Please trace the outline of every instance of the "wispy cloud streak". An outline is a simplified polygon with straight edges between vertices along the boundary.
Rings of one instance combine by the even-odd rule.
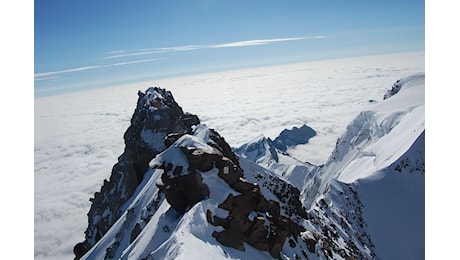
[[[301,37],[278,38],[270,39],[262,39],[242,41],[208,45],[189,45],[155,48],[133,49],[111,51],[105,59],[124,58],[124,57],[141,56],[161,53],[185,51],[190,51],[202,49],[210,49],[229,48],[242,47],[273,44],[279,42],[296,41],[328,38],[328,36],[320,35],[319,36]],[[34,74],[35,81],[55,79],[55,75],[63,74],[109,67],[129,65],[132,64],[156,61],[166,59],[164,58],[153,58],[151,59],[147,59],[124,62],[108,64],[109,65],[101,65],[87,66],[63,70],[54,71],[38,73]]]
[[[50,77],[43,77],[36,79],[35,80],[35,81],[46,80],[51,80],[55,81],[61,79],[61,77],[57,76],[52,76]]]
[[[321,39],[328,38],[328,36],[319,35],[321,36],[303,37],[280,38],[270,39],[260,39],[256,40],[240,41],[227,43],[208,45],[189,45],[170,47],[157,48],[143,49],[119,50],[110,52],[106,59],[119,58],[133,56],[146,55],[159,53],[170,52],[185,51],[189,51],[201,49],[210,49],[225,48],[242,47],[262,45],[273,44],[271,43],[290,41],[295,41],[313,39]]]
[[[82,71],[95,69],[102,68],[127,65],[139,63],[149,62],[154,61],[161,60],[163,59],[143,59],[145,60],[140,60],[125,62],[102,65],[88,66],[70,69],[64,70],[55,71],[39,73],[34,74],[35,81],[48,79],[55,78],[57,77],[48,77],[50,76],[62,74]]]
[[[109,54],[114,54],[107,57],[105,59],[119,58],[133,56],[145,55],[169,52],[186,51],[201,49],[205,48],[205,46],[201,45],[186,45],[184,46],[167,47],[159,48],[140,49],[124,50],[120,50],[109,52]]]
[[[212,48],[220,48],[239,47],[251,46],[260,45],[265,45],[270,44],[275,42],[292,41],[304,40],[308,38],[306,37],[302,37],[298,38],[287,38],[269,39],[253,40],[234,42],[230,43],[211,45],[207,47]]]
[[[70,69],[57,71],[47,72],[42,73],[38,73],[34,74],[34,77],[43,77],[60,74],[67,73],[76,72],[80,71],[89,70],[101,67],[102,66],[84,66],[86,67],[82,67]]]

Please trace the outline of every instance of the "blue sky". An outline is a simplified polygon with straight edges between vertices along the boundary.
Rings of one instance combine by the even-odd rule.
[[[261,1],[245,0],[219,1],[215,0],[185,1],[102,1],[36,0],[34,7],[34,78],[35,96],[44,95],[174,76],[284,63],[419,50],[425,50],[425,2],[413,0],[401,1],[386,0],[364,1],[327,0],[281,1],[267,0]]]

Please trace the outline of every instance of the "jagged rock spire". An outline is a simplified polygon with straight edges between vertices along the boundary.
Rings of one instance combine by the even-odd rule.
[[[85,233],[85,240],[75,246],[74,251],[77,259],[84,255],[109,229],[121,215],[121,207],[132,195],[143,178],[144,173],[148,170],[148,163],[159,153],[168,147],[171,143],[169,138],[191,132],[191,126],[201,123],[196,115],[184,113],[181,107],[175,101],[170,91],[156,87],[150,87],[144,93],[139,90],[137,105],[131,120],[131,124],[124,135],[125,146],[124,153],[118,158],[118,162],[114,165],[109,181],[105,180],[101,190],[95,193],[94,198],[90,199],[92,203],[88,216],[88,227]]]

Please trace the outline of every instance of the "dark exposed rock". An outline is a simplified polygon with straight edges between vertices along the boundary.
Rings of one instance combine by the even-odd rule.
[[[268,246],[268,240],[267,238],[268,232],[265,227],[265,220],[262,216],[258,216],[256,217],[255,217],[250,228],[250,230],[246,239],[246,242],[252,246],[259,250],[267,251],[269,249]]]
[[[232,185],[238,181],[239,181],[243,174],[242,170],[238,167],[231,161],[227,158],[224,158],[220,161],[216,162],[216,166],[219,170],[218,176],[226,182],[227,184]]]
[[[220,159],[223,156],[219,155],[219,150],[216,150],[212,153],[207,153],[199,149],[193,149],[186,147],[181,147],[182,152],[185,154],[188,160],[189,164],[189,170],[191,171],[198,170],[204,172],[208,171],[212,169],[216,160]]]
[[[203,199],[209,195],[210,191],[208,186],[202,182],[202,178],[201,174],[194,172],[196,173],[190,173],[185,175],[181,175],[176,177],[170,178],[168,174],[162,174],[162,180],[165,185],[159,188],[165,195],[167,201],[179,214],[183,214],[187,209]]]
[[[276,258],[280,258],[280,253],[284,244],[285,240],[288,236],[289,234],[289,230],[287,230],[280,228],[276,226],[272,226],[270,229],[270,232],[268,240],[269,252],[272,256]]]
[[[130,243],[134,241],[140,233],[142,229],[141,228],[139,224],[140,223],[137,223],[131,233],[130,239]]]
[[[86,243],[81,242],[77,244],[76,244],[73,249],[74,255],[75,253],[75,258],[79,259],[80,258],[90,249]]]
[[[218,242],[226,246],[234,248],[240,250],[245,251],[245,249],[240,233],[235,229],[228,229],[221,232],[213,232],[212,235]]]
[[[311,253],[315,253],[315,249],[317,242],[317,241],[311,238],[306,238],[305,241],[306,244],[308,249]]]
[[[232,188],[233,188],[237,191],[243,193],[248,193],[254,190],[257,190],[258,186],[252,183],[250,183],[246,180],[241,178],[239,180],[234,183],[233,182]]]

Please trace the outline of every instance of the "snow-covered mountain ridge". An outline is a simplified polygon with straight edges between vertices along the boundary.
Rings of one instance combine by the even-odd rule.
[[[96,194],[89,215],[89,223],[85,241],[75,247],[76,258],[93,259],[189,259],[213,257],[219,259],[264,259],[268,258],[297,259],[369,259],[389,257],[387,249],[395,246],[384,242],[381,231],[374,228],[375,223],[386,223],[367,210],[368,205],[386,205],[384,210],[399,214],[382,202],[385,198],[374,194],[372,198],[368,189],[396,174],[416,177],[418,196],[410,197],[417,202],[424,199],[423,179],[424,169],[424,75],[415,75],[398,81],[399,91],[374,104],[370,104],[370,109],[360,113],[337,142],[336,148],[326,164],[318,166],[296,160],[264,136],[235,150],[238,156],[217,132],[200,123],[197,116],[184,113],[174,100],[170,92],[157,88],[149,88],[145,94],[140,92],[137,107],[125,136],[125,152],[114,167],[110,181],[104,183],[100,193]],[[423,245],[417,239],[399,246],[407,249],[398,255],[412,256],[408,252]],[[400,182],[391,181],[382,186],[392,190]],[[416,223],[423,222],[423,216],[418,216]],[[393,225],[402,221],[390,221]]]
[[[397,81],[393,87],[398,86],[401,90],[390,97],[387,91],[383,101],[369,106],[370,109],[362,112],[348,125],[344,134],[338,139],[334,150],[323,168],[310,185],[305,187],[305,191],[309,194],[320,194],[326,190],[330,180],[335,179],[347,183],[351,183],[361,179],[382,177],[380,173],[401,157],[413,145],[416,140],[425,130],[425,107],[424,74],[417,74]],[[306,195],[307,206],[315,196]],[[424,174],[424,166],[420,172]]]
[[[206,245],[210,243],[216,246],[216,253],[223,257],[229,254],[241,259],[243,251],[253,251],[264,257],[280,257],[288,239],[292,247],[299,244],[297,252],[308,250],[299,234],[305,230],[299,222],[308,216],[299,199],[300,191],[291,185],[276,177],[266,186],[247,180],[236,156],[222,137],[216,132],[199,123],[193,115],[183,113],[172,98],[171,93],[159,88],[149,88],[146,93],[139,93],[138,105],[134,113],[132,123],[125,135],[126,151],[132,151],[127,148],[133,146],[141,152],[150,153],[153,158],[149,163],[148,169],[143,175],[136,171],[137,163],[132,167],[136,170],[123,172],[115,166],[110,182],[105,181],[100,193],[95,194],[89,215],[89,223],[85,241],[76,245],[74,249],[77,258],[106,258],[110,259],[127,258],[180,258],[203,252],[187,251],[190,241],[197,239]],[[128,175],[137,180],[138,186],[130,198],[124,201],[116,198],[127,193],[123,179],[114,177]],[[182,232],[178,233],[182,229],[189,230],[193,237],[183,242]],[[126,165],[125,157],[121,156],[117,165]],[[233,253],[220,247],[224,246],[235,249]],[[201,223],[199,228],[195,228],[195,223]],[[192,127],[187,122],[195,122]],[[157,149],[163,149],[159,154]]]

